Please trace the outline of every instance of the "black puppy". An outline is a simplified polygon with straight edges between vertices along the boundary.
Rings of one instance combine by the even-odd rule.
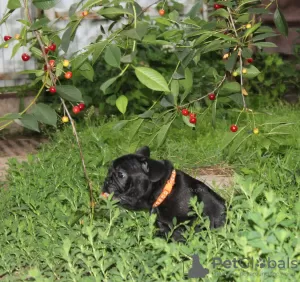
[[[167,160],[163,160],[159,161],[150,159],[150,148],[146,146],[141,148],[134,154],[128,154],[114,160],[106,178],[103,188],[103,195],[107,197],[110,193],[114,193],[114,199],[119,200],[119,204],[124,207],[129,209],[136,210],[148,209],[157,214],[157,224],[161,232],[166,233],[172,228],[172,221],[175,216],[178,223],[192,219],[187,215],[191,210],[189,203],[191,197],[197,196],[199,202],[203,202],[203,215],[209,217],[210,223],[210,228],[216,228],[221,226],[225,223],[226,215],[225,200],[203,183],[179,170],[174,170],[172,163]],[[174,234],[175,239],[179,239],[180,234]]]

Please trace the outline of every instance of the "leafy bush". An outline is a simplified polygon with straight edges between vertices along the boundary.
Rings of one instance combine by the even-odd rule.
[[[274,104],[284,97],[284,95],[291,92],[299,96],[300,89],[299,85],[300,83],[297,69],[296,64],[299,63],[299,57],[294,60],[283,60],[282,57],[277,54],[258,53],[255,60],[258,68],[260,69],[261,73],[258,75],[257,80],[251,80],[248,82],[248,86],[251,91],[254,95],[252,102],[253,107],[261,107],[265,105],[269,105]]]
[[[226,197],[229,209],[226,227],[216,230],[205,230],[196,234],[193,227],[187,227],[185,243],[178,243],[156,237],[153,223],[155,218],[146,212],[134,212],[121,209],[112,201],[97,198],[100,191],[95,191],[97,201],[93,218],[91,218],[88,190],[75,143],[68,128],[62,132],[35,157],[29,156],[28,163],[20,164],[16,161],[11,161],[10,165],[8,189],[0,191],[2,200],[0,206],[1,217],[0,242],[0,274],[4,281],[22,281],[27,278],[36,281],[122,281],[126,280],[141,281],[188,281],[187,273],[192,265],[191,255],[198,254],[201,264],[210,271],[203,281],[253,281],[254,277],[269,281],[294,281],[300,278],[300,268],[287,267],[287,259],[300,261],[299,252],[300,205],[299,198],[300,175],[299,164],[299,123],[297,119],[297,112],[290,109],[279,109],[271,116],[260,116],[259,122],[268,124],[269,120],[280,120],[284,114],[288,120],[297,122],[293,125],[294,136],[289,138],[290,142],[285,150],[278,150],[276,141],[272,142],[262,150],[256,145],[256,152],[246,141],[237,146],[234,140],[224,147],[229,141],[221,139],[230,121],[218,122],[216,131],[212,132],[205,120],[201,124],[203,130],[189,130],[183,127],[171,129],[168,142],[152,153],[154,158],[169,158],[180,168],[195,168],[202,165],[230,160],[239,172],[235,186],[226,191],[218,191]],[[110,160],[121,154],[132,152],[145,141],[145,136],[141,133],[132,141],[129,127],[123,130],[113,129],[118,121],[113,121],[97,126],[82,127],[79,133],[86,158],[86,164],[94,187],[100,188],[107,171],[107,166]],[[220,257],[221,261],[250,258],[255,262],[248,268],[219,266],[213,269],[213,261]],[[196,214],[201,212],[201,206],[192,201],[191,204]],[[260,132],[261,136],[252,134],[250,138],[268,137],[268,133]],[[208,226],[208,222],[199,216],[197,223]],[[271,267],[259,267],[262,262]],[[287,268],[278,268],[283,265],[282,259],[285,263]],[[271,268],[275,264],[270,260],[277,262],[277,267]],[[275,126],[269,124],[271,130]]]

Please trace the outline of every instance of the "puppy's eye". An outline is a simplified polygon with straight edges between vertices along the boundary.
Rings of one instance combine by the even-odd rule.
[[[117,175],[118,175],[118,178],[124,178],[125,176],[125,174],[123,172],[119,171]]]

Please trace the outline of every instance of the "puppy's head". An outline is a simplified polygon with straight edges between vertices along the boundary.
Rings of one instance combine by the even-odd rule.
[[[149,202],[149,198],[153,192],[152,187],[153,184],[163,178],[166,173],[164,162],[150,159],[150,149],[146,146],[137,150],[135,154],[128,154],[114,160],[109,170],[103,186],[102,192],[108,194],[114,193],[114,199],[119,200],[121,205],[127,208],[135,210],[150,208],[152,203]]]

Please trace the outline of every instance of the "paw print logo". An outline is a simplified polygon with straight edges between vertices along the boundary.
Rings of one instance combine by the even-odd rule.
[[[258,267],[262,268],[266,267],[266,265],[262,259],[259,259],[257,260],[258,264],[257,262],[256,267]]]
[[[188,273],[188,277],[191,278],[203,278],[209,273],[208,269],[204,268],[200,263],[199,261],[199,257],[198,255],[194,255],[192,256],[193,260],[192,266]]]

